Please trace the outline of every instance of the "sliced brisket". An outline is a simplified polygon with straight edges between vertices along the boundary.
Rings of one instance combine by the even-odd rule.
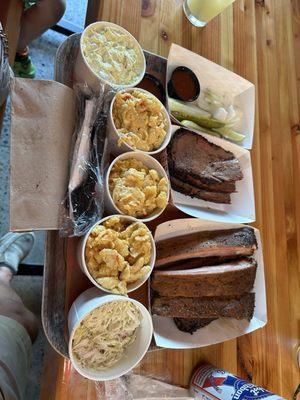
[[[197,188],[209,191],[217,192],[232,193],[236,191],[236,186],[235,181],[225,182],[220,182],[208,184],[204,183],[202,180],[176,168],[175,170],[172,170],[172,176],[177,179],[187,183],[190,185],[194,186]]]
[[[239,163],[233,154],[229,151],[224,150],[223,148],[210,142],[202,136],[182,128],[175,132],[168,147],[168,161],[171,176],[173,171],[183,172],[199,180],[203,183],[208,185],[223,182],[234,182],[243,178]],[[181,181],[185,182],[185,176],[183,176]]]
[[[257,247],[256,237],[252,228],[247,227],[223,230],[197,232],[186,235],[158,241],[156,244],[156,267],[166,266],[169,264],[184,260],[195,259],[195,258],[208,260],[217,256],[220,261],[230,258],[234,258],[253,255],[254,251]]]
[[[209,191],[198,188],[180,180],[171,175],[170,178],[172,188],[177,191],[183,194],[187,195],[191,197],[195,197],[206,201],[215,202],[213,203],[230,204],[231,202],[230,195],[229,193]]]

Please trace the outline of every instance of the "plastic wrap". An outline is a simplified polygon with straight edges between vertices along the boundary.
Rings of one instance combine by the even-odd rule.
[[[76,85],[74,89],[76,96],[76,123],[73,138],[73,144],[70,159],[70,170],[68,188],[66,197],[62,205],[60,234],[63,236],[80,236],[87,232],[89,228],[103,216],[103,185],[104,151],[106,139],[106,122],[111,100],[115,92],[107,86],[101,84],[97,94],[89,89],[86,85]]]
[[[3,104],[7,97],[9,93],[10,83],[10,70],[8,58],[8,46],[6,36],[2,28],[1,22],[0,24],[0,106]]]
[[[102,400],[157,400],[162,399],[190,400],[195,399],[190,396],[188,390],[177,386],[174,386],[156,379],[135,374],[132,373],[111,381],[103,382],[95,382],[96,387],[97,399]]]

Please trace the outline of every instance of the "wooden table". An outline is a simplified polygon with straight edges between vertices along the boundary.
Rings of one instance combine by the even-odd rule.
[[[89,0],[87,23],[99,20],[108,20],[121,25],[131,32],[147,50],[166,56],[171,43],[175,42],[220,64],[255,83],[257,91],[255,135],[252,153],[257,219],[255,226],[261,230],[264,248],[265,268],[269,322],[265,328],[235,340],[201,349],[188,351],[177,351],[165,350],[148,354],[140,367],[142,371],[164,376],[175,384],[187,385],[192,368],[203,359],[248,379],[286,398],[291,398],[300,380],[299,371],[296,362],[296,349],[300,341],[299,329],[300,325],[300,186],[299,182],[300,132],[299,110],[300,102],[300,0],[238,0],[204,29],[198,29],[189,24],[182,11],[182,0]],[[82,378],[71,369],[69,362],[50,352],[46,361],[41,399],[96,399],[95,384]]]

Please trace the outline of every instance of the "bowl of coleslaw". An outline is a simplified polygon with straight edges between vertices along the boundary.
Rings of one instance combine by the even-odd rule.
[[[147,309],[136,300],[115,295],[108,295],[96,288],[91,288],[82,293],[71,306],[68,317],[69,339],[69,354],[73,367],[83,376],[92,380],[103,381],[115,379],[127,373],[141,361],[148,349],[152,339],[153,330],[152,319]]]

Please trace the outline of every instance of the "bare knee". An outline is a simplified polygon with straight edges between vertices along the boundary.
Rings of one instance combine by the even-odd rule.
[[[0,314],[9,318],[13,319],[22,325],[28,333],[33,343],[36,338],[38,333],[38,323],[37,319],[32,312],[27,309],[22,302],[14,300],[9,299],[5,300],[2,300],[0,306]]]

